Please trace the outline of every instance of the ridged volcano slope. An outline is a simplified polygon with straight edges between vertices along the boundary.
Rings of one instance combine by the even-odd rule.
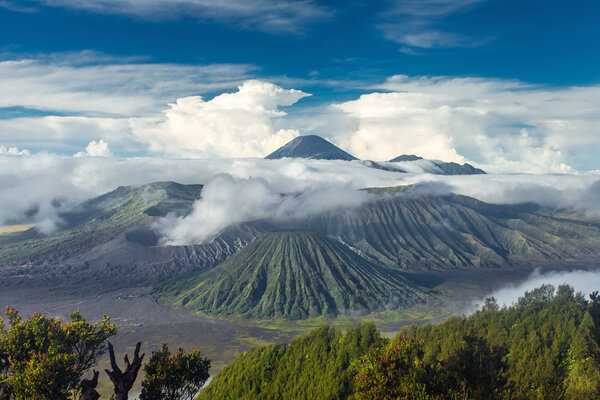
[[[385,197],[366,203],[354,210],[336,210],[296,221],[286,222],[255,223],[253,227],[258,231],[292,229],[317,231],[360,250],[364,256],[377,262],[407,270],[442,269],[457,269],[564,260],[591,258],[600,256],[600,224],[554,217],[549,211],[534,205],[494,205],[485,203],[469,197],[451,194],[445,195],[418,195],[409,188],[396,188],[400,194],[390,197]],[[394,194],[394,188],[385,188],[373,192]]]
[[[210,314],[236,314],[250,317],[269,318],[289,317],[294,319],[312,316],[376,310],[421,302],[422,298],[419,291],[407,281],[396,271],[374,265],[340,243],[313,232],[271,232],[263,235],[215,268],[198,276],[178,279],[162,287],[157,294],[160,300],[173,306]]]

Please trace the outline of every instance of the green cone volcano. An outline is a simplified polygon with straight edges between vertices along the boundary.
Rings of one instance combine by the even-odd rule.
[[[209,272],[197,276],[180,279],[164,286],[158,294],[161,301],[192,311],[223,315],[236,314],[250,317],[271,318],[287,317],[296,319],[314,316],[376,310],[421,302],[420,292],[396,271],[375,265],[338,242],[312,232],[271,232],[262,236]]]

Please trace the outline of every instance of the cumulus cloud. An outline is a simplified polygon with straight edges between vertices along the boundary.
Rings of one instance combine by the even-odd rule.
[[[372,158],[378,160],[388,160],[402,154],[417,154],[423,157],[459,162],[463,162],[465,158],[457,153],[450,136],[445,134],[442,126],[444,117],[448,115],[450,110],[446,109],[437,110],[441,118],[434,118],[429,114],[433,111],[428,105],[429,98],[419,93],[374,93],[362,95],[359,99],[332,106],[358,120],[358,128],[349,139],[349,146],[351,153],[361,158]]]
[[[114,155],[110,150],[108,144],[102,138],[98,141],[91,141],[86,147],[85,152],[80,152],[74,155],[77,157],[88,156],[95,157],[110,157]]]
[[[481,78],[413,77],[399,75],[390,78],[377,88],[387,91],[362,95],[358,99],[333,105],[332,109],[346,114],[356,121],[355,131],[346,136],[346,144],[350,151],[359,157],[383,160],[407,153],[415,153],[424,157],[460,162],[469,160],[492,172],[564,173],[595,168],[596,162],[591,150],[600,148],[600,119],[596,111],[600,100],[600,87],[594,86],[586,87],[546,88],[515,81]]]
[[[30,151],[26,149],[20,151],[18,147],[7,147],[3,145],[0,145],[0,156],[5,155],[12,155],[16,156],[21,155],[30,155]]]
[[[393,76],[356,99],[329,106],[324,102],[298,103],[308,93],[264,81],[248,80],[254,67],[242,65],[178,65],[146,63],[139,59],[121,59],[93,52],[81,52],[40,56],[35,58],[0,61],[0,142],[7,146],[70,153],[79,151],[92,141],[101,138],[110,144],[113,153],[186,157],[262,157],[299,134],[316,133],[332,139],[340,147],[364,159],[387,160],[404,153],[413,153],[428,158],[459,162],[471,162],[490,172],[566,173],[598,169],[597,152],[600,147],[600,118],[596,111],[600,105],[599,86],[550,88],[514,81],[480,78],[422,77]]]
[[[167,216],[164,221],[157,225],[157,229],[163,235],[162,244],[171,245],[182,245],[202,243],[212,239],[228,226],[238,222],[269,218],[289,220],[303,217],[336,208],[355,208],[370,197],[367,193],[348,188],[327,186],[307,189],[300,193],[282,193],[278,187],[261,178],[235,179],[229,175],[218,175],[204,186],[201,199],[196,201],[191,214],[185,217]]]
[[[119,14],[155,20],[160,20],[184,17],[190,17],[202,20],[210,20],[235,24],[239,27],[279,33],[292,33],[301,32],[307,24],[325,19],[331,15],[331,11],[312,0],[256,0],[251,2],[236,0],[36,0],[37,2],[52,6],[80,9],[92,12],[107,14]]]
[[[494,297],[497,301],[498,305],[502,306],[504,305],[509,306],[513,304],[528,291],[538,288],[545,284],[550,284],[556,287],[565,284],[569,284],[576,291],[582,292],[587,298],[587,294],[600,290],[600,270],[584,270],[564,271],[560,272],[558,271],[543,273],[539,270],[535,270],[526,280],[516,285],[512,285],[506,286],[491,293],[487,297]],[[485,297],[476,301],[472,309],[475,309],[476,304],[480,305],[483,304]]]
[[[275,120],[283,117],[287,114],[280,110],[278,106],[288,106],[309,95],[299,90],[291,89],[287,90],[273,84],[254,80],[250,80],[239,86],[237,92],[221,94],[208,101],[199,96],[180,98],[165,111],[165,119],[154,126],[137,126],[135,132],[151,143],[151,150],[186,156],[261,157],[276,149],[300,134],[297,130],[275,128]]]

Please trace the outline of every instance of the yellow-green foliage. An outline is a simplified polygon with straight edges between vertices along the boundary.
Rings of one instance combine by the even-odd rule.
[[[555,288],[547,285],[526,293],[514,306],[500,308],[493,299],[488,299],[482,308],[469,316],[456,316],[436,325],[414,326],[403,329],[393,340],[382,339],[371,323],[353,328],[344,335],[334,328],[325,326],[295,340],[288,345],[279,344],[253,348],[219,373],[198,399],[381,399],[463,399],[478,400],[501,399],[600,399],[600,296],[592,294],[590,302],[567,285]]]
[[[58,400],[70,398],[83,376],[96,362],[99,356],[106,352],[106,339],[116,333],[117,329],[106,317],[99,323],[91,324],[83,319],[78,312],[71,313],[71,322],[63,322],[59,319],[48,318],[37,313],[24,321],[16,310],[7,308],[6,314],[7,326],[0,318],[0,399],[33,400]]]
[[[600,304],[597,298],[588,304],[582,294],[575,294],[569,286],[560,286],[556,291],[551,285],[546,285],[525,294],[517,303],[509,307],[499,308],[491,298],[479,311],[468,317],[453,317],[441,324],[407,328],[403,330],[397,338],[409,337],[423,341],[424,360],[432,365],[447,358],[463,344],[465,335],[474,335],[485,338],[492,346],[506,347],[507,382],[503,390],[506,398],[521,399],[577,399],[600,398],[600,349],[598,343],[600,336]]]
[[[333,399],[346,399],[350,394],[352,373],[349,367],[352,361],[363,354],[371,347],[378,345],[381,340],[378,332],[373,324],[365,324],[349,328],[344,335],[340,330],[328,326],[324,326],[294,340],[288,344],[278,344],[254,348],[245,353],[235,362],[219,372],[211,382],[207,389],[203,390],[197,399],[318,399],[322,400]]]

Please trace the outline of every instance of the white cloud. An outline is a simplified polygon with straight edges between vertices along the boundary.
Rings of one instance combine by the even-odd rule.
[[[517,302],[518,299],[523,296],[526,291],[531,291],[545,284],[549,284],[555,287],[566,284],[572,287],[576,292],[580,292],[585,296],[595,291],[600,290],[600,270],[594,270],[590,271],[584,270],[565,271],[561,272],[556,271],[544,273],[536,269],[526,280],[516,285],[510,285],[497,290],[485,297],[494,297],[500,306],[509,306]],[[476,309],[475,305],[483,305],[485,298],[476,301],[473,305],[472,310]]]
[[[421,24],[381,24],[378,27],[386,39],[405,45],[403,52],[408,54],[412,54],[411,49],[415,47],[424,49],[439,48],[466,47],[474,47],[480,45],[481,41],[461,35],[449,32],[445,32],[428,28],[414,29]]]
[[[445,192],[452,192],[476,198],[484,202],[506,204],[535,203],[552,209],[573,210],[587,211],[591,217],[600,218],[600,174],[572,175],[543,175],[521,174],[491,175],[468,175],[444,176],[424,174],[411,174],[404,179],[404,184],[432,184],[445,187]]]
[[[310,23],[326,19],[331,15],[331,11],[312,0],[256,0],[252,1],[234,0],[35,0],[46,5],[76,9],[105,14],[119,14],[154,20],[160,20],[184,17],[190,17],[202,20],[210,20],[235,24],[243,28],[261,30],[271,32],[298,32],[303,30],[304,26]]]
[[[80,152],[74,155],[77,157],[81,157],[85,156],[96,157],[112,157],[113,155],[109,148],[108,144],[102,138],[98,141],[91,141],[86,147],[85,152]]]
[[[214,193],[207,202],[198,205],[200,217],[215,210],[215,218],[212,225],[189,237],[190,229],[171,236],[174,241],[208,238],[227,223],[263,215],[288,218],[312,213],[341,205],[352,206],[365,200],[356,194],[356,189],[425,183],[444,190],[472,196],[491,203],[509,203],[536,202],[549,207],[586,210],[596,217],[600,216],[600,175],[511,175],[443,176],[418,173],[412,174],[395,173],[367,167],[359,161],[299,160],[229,159],[177,159],[153,157],[139,158],[100,157],[72,157],[42,152],[29,155],[23,150],[13,150],[11,155],[0,153],[0,225],[12,222],[29,222],[39,224],[47,233],[61,224],[60,213],[73,208],[83,200],[105,193],[123,185],[136,185],[159,181],[174,181],[182,183],[211,183]],[[280,198],[279,193],[304,195]],[[227,174],[228,178],[213,179],[219,174]],[[193,218],[185,221],[192,227]]]
[[[200,65],[157,64],[137,62],[133,63],[128,59],[117,59],[98,53],[85,51],[76,53],[53,54],[40,57],[0,61],[0,107],[17,107],[66,113],[84,113],[88,116],[100,116],[127,117],[151,115],[161,110],[166,103],[178,97],[214,90],[233,87],[246,78],[253,67],[246,65],[230,65],[226,64]]]
[[[45,116],[41,117],[26,117],[7,119],[0,119],[0,142],[9,143],[20,147],[39,148],[49,151],[54,151],[64,153],[74,153],[86,146],[89,142],[99,137],[103,138],[122,151],[140,152],[147,150],[147,145],[139,143],[132,133],[131,122],[136,119],[123,118],[74,116]]]
[[[74,154],[99,137],[109,143],[116,154],[154,154],[181,157],[262,157],[299,134],[315,133],[331,139],[337,145],[361,158],[387,160],[404,153],[415,153],[423,157],[458,162],[472,162],[491,172],[509,172],[560,173],[598,169],[597,153],[600,148],[600,86],[550,88],[514,81],[483,78],[421,77],[394,76],[372,89],[378,92],[365,94],[354,100],[328,106],[320,102],[286,108],[308,95],[302,91],[247,79],[253,67],[241,65],[216,65],[198,66],[142,63],[139,59],[120,59],[93,52],[79,52],[0,62],[0,114],[7,107],[6,117],[0,118],[0,142],[7,146]],[[199,96],[235,88],[239,91],[208,97]],[[327,85],[345,85],[329,81]]]
[[[21,4],[17,4],[13,1],[5,0],[0,0],[0,8],[3,8],[11,11],[25,13],[33,13],[38,11],[38,9],[33,7],[25,6],[19,5]]]
[[[215,175],[228,174],[236,180],[262,179],[274,193],[297,193],[326,188],[345,188],[354,189],[374,185],[398,184],[403,181],[397,174],[365,167],[358,162],[315,160],[214,159],[174,159],[153,157],[139,158],[97,157],[73,157],[44,152],[27,155],[23,150],[20,155],[0,154],[0,225],[12,222],[32,222],[46,227],[46,233],[60,225],[59,214],[85,200],[112,190],[119,186],[136,185],[159,181],[174,181],[182,183],[208,183]],[[315,195],[316,207],[320,207],[323,199]],[[312,209],[306,204],[298,203],[304,209]],[[32,210],[38,210],[32,216],[28,216]],[[238,193],[238,200],[244,201]]]
[[[334,105],[332,109],[341,111],[356,120],[356,130],[348,136],[348,132],[338,134],[351,152],[360,157],[384,160],[405,153],[414,153],[426,157],[461,162],[466,159],[474,161],[487,170],[501,172],[570,172],[572,167],[579,170],[597,168],[596,157],[591,155],[590,149],[600,149],[600,118],[596,111],[600,105],[600,86],[557,88],[551,89],[513,81],[479,78],[413,77],[399,75],[390,78],[377,88],[387,91],[362,95],[356,100]]]
[[[235,179],[229,175],[218,175],[206,184],[202,193],[202,199],[195,201],[192,213],[185,217],[168,216],[156,226],[163,236],[162,245],[183,245],[196,244],[210,241],[228,226],[238,222],[268,218],[283,219],[296,219],[338,208],[352,209],[369,199],[370,195],[365,192],[341,186],[330,186],[309,188],[301,193],[283,193],[277,184],[270,183],[262,178]]]
[[[393,0],[391,3],[391,8],[386,12],[396,15],[411,15],[417,17],[441,17],[450,15],[459,12],[486,1],[487,0]]]
[[[278,109],[279,106],[290,106],[309,94],[293,89],[287,90],[273,84],[259,81],[247,81],[234,93],[227,93],[219,95],[208,101],[199,96],[180,98],[165,111],[165,120],[152,125],[140,120],[146,126],[137,126],[134,131],[151,144],[151,150],[186,156],[255,157],[263,157],[300,134],[295,130],[275,128],[275,120],[285,117],[286,113]]]
[[[0,156],[7,155],[19,156],[20,155],[29,155],[31,154],[29,150],[25,149],[20,151],[18,147],[7,147],[3,145],[0,145]]]
[[[438,28],[440,21],[448,18],[455,14],[467,12],[487,0],[390,0],[390,6],[383,15],[383,19],[389,22],[379,24],[377,28],[382,32],[385,38],[402,45],[401,51],[407,54],[420,54],[411,50],[412,47],[424,49],[460,47],[476,47],[488,42],[490,38],[479,37],[477,38],[460,35],[452,32],[443,31]]]
[[[434,108],[429,105],[430,97],[419,93],[372,93],[374,94],[362,95],[359,99],[332,106],[358,120],[358,128],[349,139],[348,144],[351,153],[360,158],[366,158],[378,160],[388,160],[402,154],[417,154],[423,157],[451,161],[461,162],[465,159],[458,154],[453,145],[451,137],[445,134],[444,130],[445,120],[451,117],[448,108],[442,106]]]

